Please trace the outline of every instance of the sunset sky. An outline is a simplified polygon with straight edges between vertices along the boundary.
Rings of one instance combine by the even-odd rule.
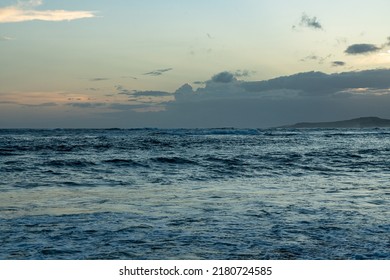
[[[111,0],[32,0],[28,1],[0,0],[0,128],[117,127],[268,127],[304,121],[328,121],[365,116],[390,117],[390,4],[389,0],[352,1],[224,0]]]

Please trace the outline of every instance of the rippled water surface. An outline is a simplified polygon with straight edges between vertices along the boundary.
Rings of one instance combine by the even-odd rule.
[[[390,130],[383,129],[363,130],[249,130],[227,129],[192,130],[160,130],[154,129],[114,130],[0,130],[0,234],[1,242],[0,259],[390,259]]]

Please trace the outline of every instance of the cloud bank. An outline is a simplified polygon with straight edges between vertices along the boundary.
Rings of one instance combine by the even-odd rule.
[[[39,0],[34,0],[32,1],[22,2],[18,2],[18,4],[11,6],[0,8],[0,23],[11,23],[29,21],[35,20],[48,21],[68,21],[86,18],[90,18],[95,17],[95,13],[91,11],[78,11],[56,10],[38,10],[35,8],[43,4],[43,1]]]
[[[61,115],[60,122],[54,122],[56,118],[45,118],[53,122],[52,127],[70,127],[74,126],[83,127],[156,127],[167,128],[228,127],[248,127],[257,128],[278,126],[305,121],[331,121],[368,116],[376,116],[384,118],[390,118],[390,113],[388,109],[390,104],[390,68],[388,69],[375,69],[360,71],[353,71],[328,74],[320,72],[306,72],[259,81],[245,81],[236,77],[235,72],[223,71],[212,76],[198,88],[194,89],[190,84],[186,83],[173,92],[159,91],[141,91],[129,90],[119,85],[115,87],[116,93],[111,100],[92,101],[88,99],[61,102],[54,100],[50,103],[37,103],[41,110],[53,112],[57,115]],[[3,107],[11,107],[16,112],[21,104],[4,103]],[[81,119],[71,122],[71,117],[88,115],[88,119]],[[126,94],[127,101],[118,102],[117,95]],[[28,111],[32,115],[27,120],[33,120],[35,111]],[[20,125],[26,125],[27,118],[23,118]],[[11,102],[14,100],[10,98],[4,101]],[[335,63],[342,65],[342,61]],[[24,117],[26,111],[22,111]]]

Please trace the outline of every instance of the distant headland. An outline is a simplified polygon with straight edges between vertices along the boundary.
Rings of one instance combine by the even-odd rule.
[[[285,126],[279,128],[377,128],[390,127],[390,119],[384,119],[377,117],[362,117],[348,120],[329,122],[303,122]]]

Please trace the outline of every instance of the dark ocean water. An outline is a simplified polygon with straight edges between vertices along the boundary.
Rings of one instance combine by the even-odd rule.
[[[228,129],[188,130],[162,130],[152,129],[114,130],[0,130],[0,259],[390,259],[390,129],[328,130],[250,130]]]

